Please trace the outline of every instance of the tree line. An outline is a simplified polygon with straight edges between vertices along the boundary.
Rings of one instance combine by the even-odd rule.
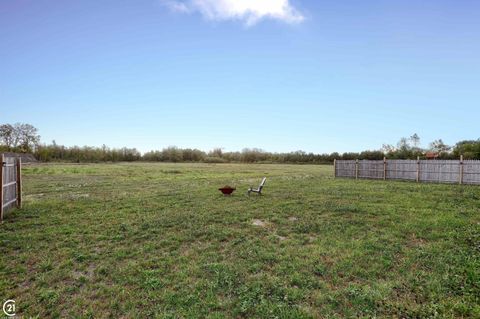
[[[22,123],[0,125],[0,152],[6,151],[11,152],[32,153],[39,161],[50,162],[60,161],[69,162],[108,162],[131,161],[182,162],[227,163],[281,163],[304,164],[324,164],[331,163],[336,159],[363,159],[380,160],[386,157],[392,159],[409,159],[424,158],[428,152],[434,153],[436,157],[443,159],[458,159],[462,154],[467,159],[480,159],[480,139],[460,141],[453,146],[446,145],[440,138],[428,144],[427,148],[422,148],[420,138],[416,133],[407,138],[401,138],[396,145],[385,144],[378,150],[368,150],[361,152],[354,152],[322,154],[309,153],[302,151],[298,151],[283,153],[274,153],[255,148],[246,148],[241,151],[233,152],[224,152],[220,147],[207,152],[198,149],[180,148],[173,146],[167,147],[161,150],[153,150],[142,155],[136,148],[110,148],[104,144],[100,147],[85,146],[81,147],[58,145],[54,140],[49,144],[40,143],[40,136],[37,129],[33,125]]]

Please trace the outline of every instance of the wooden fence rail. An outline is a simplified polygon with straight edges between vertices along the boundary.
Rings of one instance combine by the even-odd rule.
[[[21,171],[21,158],[17,157],[4,156],[4,154],[0,154],[0,222],[2,222],[5,214],[6,213],[15,206],[20,208],[22,203],[22,194]]]
[[[459,160],[386,160],[335,160],[334,165],[335,177],[346,177],[360,179],[409,180],[419,182],[454,183],[465,184],[480,185],[480,160],[464,160],[462,156]]]

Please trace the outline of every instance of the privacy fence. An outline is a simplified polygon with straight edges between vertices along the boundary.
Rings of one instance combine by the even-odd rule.
[[[14,207],[21,207],[22,196],[21,175],[21,158],[13,156],[4,156],[4,154],[0,154],[0,221],[3,221],[4,214]]]
[[[407,180],[419,182],[428,182],[447,183],[470,184],[480,185],[480,160],[464,160],[461,157],[460,160],[386,160],[334,160],[335,173],[335,177],[345,177],[359,179]]]

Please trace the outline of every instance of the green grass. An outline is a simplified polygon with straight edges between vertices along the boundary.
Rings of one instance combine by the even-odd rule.
[[[0,299],[16,299],[17,315],[45,317],[108,318],[333,318],[337,317],[480,318],[480,187],[470,186],[423,184],[404,182],[333,179],[331,166],[210,164],[134,164],[46,165],[24,167],[24,209],[10,212],[0,229]],[[263,196],[244,196],[249,185],[257,186],[263,176],[268,177]],[[224,198],[217,189],[226,184],[238,187],[233,196]]]

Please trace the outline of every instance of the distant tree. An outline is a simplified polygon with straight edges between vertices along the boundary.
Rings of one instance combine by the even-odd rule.
[[[396,148],[393,145],[389,144],[383,144],[381,150],[384,154],[390,153],[394,152]]]
[[[361,151],[359,158],[363,159],[374,160],[380,160],[384,158],[384,153],[381,151],[363,151],[362,153]]]
[[[205,153],[197,149],[183,149],[182,151],[182,155],[183,161],[190,162],[197,162],[204,161],[202,160],[206,157]]]
[[[242,153],[241,158],[242,162],[250,163],[264,161],[267,159],[267,153],[262,150],[257,148],[253,148],[249,149],[250,148],[246,148],[242,150]]]
[[[352,160],[357,159],[359,158],[359,154],[357,153],[350,152],[346,152],[342,154],[341,159],[346,160]]]
[[[38,134],[38,130],[33,125],[24,123],[17,123],[13,125],[7,124],[0,125],[0,139],[1,143],[5,145],[9,151],[31,152],[35,150],[40,141],[40,137]]]
[[[407,138],[403,137],[402,137],[397,144],[397,148],[402,151],[405,151],[410,149],[411,147]]]
[[[2,144],[6,147],[8,151],[12,150],[13,146],[14,148],[16,143],[17,138],[15,128],[10,124],[3,124],[1,125],[0,126],[0,140]]]
[[[417,147],[413,147],[410,143],[413,139],[409,138],[402,137],[397,144],[397,148],[392,150],[386,154],[387,157],[397,159],[413,159],[419,156],[422,156],[423,152],[422,148]],[[419,142],[419,138],[417,142],[418,144]]]
[[[410,137],[410,141],[411,141],[414,148],[419,148],[420,144],[420,138],[418,134],[416,133],[415,133]]]
[[[165,161],[172,162],[182,162],[183,160],[183,151],[177,147],[175,146],[171,146],[162,150],[162,156]]]
[[[16,123],[15,128],[18,139],[20,151],[25,152],[30,152],[34,151],[36,146],[40,143],[40,135],[38,135],[38,129],[33,126],[34,125],[23,123]]]
[[[333,161],[335,159],[340,159],[340,154],[338,152],[334,152],[330,154],[325,154],[326,159],[324,160],[327,161]]]
[[[102,146],[102,159],[105,163],[108,159],[108,154],[109,150],[107,146],[104,143]]]
[[[223,154],[222,148],[216,148],[214,149],[208,153],[209,158],[210,157],[213,157],[222,158]]]
[[[430,143],[430,150],[436,153],[441,154],[450,151],[451,147],[445,144],[442,139],[437,139]]]
[[[453,149],[453,155],[458,158],[461,155],[463,155],[465,159],[480,159],[480,138],[476,140],[467,140],[461,141],[456,144]]]

